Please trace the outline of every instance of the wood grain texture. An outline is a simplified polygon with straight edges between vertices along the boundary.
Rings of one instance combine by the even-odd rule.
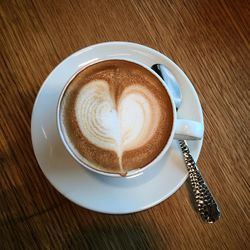
[[[180,0],[176,1],[108,0],[93,1],[81,0],[60,1],[2,0],[0,4],[1,26],[0,43],[1,52],[0,67],[1,72],[0,93],[0,249],[246,249],[250,247],[250,204],[249,200],[250,158],[249,154],[250,126],[250,6],[248,0],[236,1]],[[30,136],[30,121],[33,104],[39,89],[49,73],[63,59],[79,49],[94,43],[113,40],[120,40],[137,42],[155,48],[173,59],[184,71],[193,83],[198,93],[203,107],[205,124],[205,137],[202,151],[199,160],[199,166],[220,205],[222,212],[222,218],[214,225],[205,224],[193,210],[189,196],[188,184],[183,185],[175,194],[159,205],[143,212],[121,216],[100,214],[86,210],[72,203],[62,196],[51,186],[42,173],[34,156]]]

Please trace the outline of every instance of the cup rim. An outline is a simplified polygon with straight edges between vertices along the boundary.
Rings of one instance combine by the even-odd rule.
[[[136,177],[140,175],[149,168],[159,161],[169,148],[173,140],[176,121],[176,111],[175,104],[173,98],[170,93],[170,91],[162,78],[148,66],[143,63],[136,60],[119,57],[108,57],[110,58],[105,58],[94,61],[88,63],[73,74],[67,81],[60,94],[57,102],[56,111],[56,119],[57,129],[59,133],[60,138],[64,146],[73,159],[77,161],[81,166],[95,173],[105,176],[114,177],[118,177],[127,178]],[[93,167],[89,164],[83,161],[74,153],[72,148],[70,147],[65,138],[64,133],[61,126],[60,111],[62,101],[66,91],[72,81],[80,72],[93,65],[103,62],[108,61],[112,61],[110,60],[125,61],[130,62],[138,65],[142,67],[153,74],[161,83],[167,92],[168,96],[169,96],[172,107],[173,117],[172,127],[170,135],[166,143],[163,148],[160,152],[151,162],[144,166],[140,168],[134,169],[127,172],[125,176],[118,173],[114,173],[100,170]]]

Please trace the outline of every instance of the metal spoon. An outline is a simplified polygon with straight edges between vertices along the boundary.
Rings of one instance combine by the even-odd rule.
[[[185,140],[179,140],[179,142],[187,168],[191,184],[194,197],[198,212],[204,221],[209,222],[207,223],[212,223],[219,219],[220,215],[220,211],[218,206],[213,196],[203,178],[190,152],[189,148]],[[182,97],[181,93],[180,88],[175,78],[172,74],[164,65],[160,64],[156,64],[151,67],[164,81],[168,87],[173,97],[176,107],[177,112],[181,104]]]

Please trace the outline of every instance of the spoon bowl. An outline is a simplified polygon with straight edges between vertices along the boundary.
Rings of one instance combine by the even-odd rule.
[[[171,72],[162,64],[155,64],[151,67],[164,81],[164,82],[170,91],[170,92],[173,97],[174,103],[175,101],[176,110],[178,110],[181,104],[182,100],[182,96],[180,88],[175,78]]]

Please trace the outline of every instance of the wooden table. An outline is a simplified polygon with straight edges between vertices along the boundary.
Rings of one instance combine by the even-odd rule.
[[[249,196],[250,100],[250,6],[248,0],[227,0],[215,1],[201,0],[180,1],[101,0],[97,1],[77,0],[62,1],[2,0],[0,4],[1,22],[0,46],[1,50],[0,119],[0,249],[235,249],[246,249],[250,247]],[[75,205],[57,192],[43,175],[34,155],[31,143],[30,128],[31,112],[37,93],[43,82],[55,66],[72,53],[91,44],[114,40],[132,41],[152,47],[167,55],[181,67],[193,83],[197,91],[204,111],[205,129],[205,138],[198,164],[220,205],[222,213],[221,219],[213,225],[204,223],[194,211],[190,202],[188,184],[183,185],[174,195],[157,206],[142,212],[126,215],[107,215],[93,212]]]

